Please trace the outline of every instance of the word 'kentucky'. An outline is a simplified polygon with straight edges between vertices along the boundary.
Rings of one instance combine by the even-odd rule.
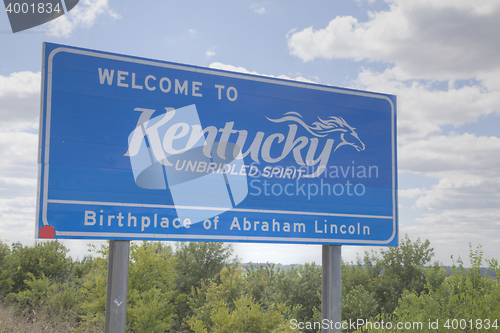
[[[281,133],[273,133],[269,135],[261,131],[257,132],[248,148],[244,149],[247,145],[248,131],[234,129],[234,121],[226,122],[223,128],[209,126],[203,129],[199,123],[191,124],[184,122],[168,123],[175,117],[176,109],[166,108],[166,113],[159,120],[157,116],[150,124],[151,117],[155,110],[150,109],[136,108],[135,111],[141,112],[137,125],[131,136],[128,150],[124,156],[134,156],[138,154],[143,141],[146,136],[155,159],[160,163],[166,166],[174,165],[169,161],[169,156],[181,154],[195,147],[203,145],[203,153],[206,157],[224,160],[242,159],[248,156],[255,162],[260,162],[260,158],[267,163],[273,164],[281,161],[290,154],[299,166],[317,166],[313,173],[301,175],[306,178],[315,178],[320,176],[326,169],[331,153],[341,146],[349,145],[358,150],[364,150],[365,146],[351,127],[342,118],[332,117],[325,121],[315,122],[312,127],[307,125],[299,118],[300,114],[293,112],[289,112],[281,119],[267,119],[273,122],[278,123],[291,121],[296,123],[288,124],[288,132],[286,136]],[[335,140],[328,137],[322,149],[318,154],[319,139],[333,132],[339,133],[340,142],[334,147]],[[297,136],[298,124],[316,137]],[[236,142],[228,156],[226,151],[230,140],[234,142],[234,135],[237,135]],[[278,156],[271,156],[271,150],[276,151],[276,147],[280,147],[282,153]],[[164,136],[161,138],[159,130],[165,126]],[[179,147],[180,142],[184,143],[184,147]],[[213,143],[218,143],[215,149]],[[218,155],[213,157],[212,153]]]

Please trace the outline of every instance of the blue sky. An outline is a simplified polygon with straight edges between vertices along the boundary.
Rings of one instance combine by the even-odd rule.
[[[500,44],[496,36],[500,28],[500,0],[429,0],[275,1],[130,1],[82,0],[70,13],[43,25],[13,35],[5,12],[0,13],[0,152],[0,240],[34,244],[40,78],[42,42],[50,42],[187,64],[317,82],[323,84],[398,95],[398,140],[400,237],[407,233],[411,239],[429,239],[435,250],[435,260],[451,265],[450,256],[468,258],[469,241],[474,248],[481,243],[487,257],[500,259]],[[235,244],[236,252],[242,261],[287,263],[321,262],[321,247],[317,245],[287,245]],[[88,241],[65,241],[73,257],[84,256]],[[343,246],[344,261],[356,260],[356,254],[371,248]]]

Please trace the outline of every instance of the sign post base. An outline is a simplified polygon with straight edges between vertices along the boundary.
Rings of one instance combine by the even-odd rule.
[[[329,324],[327,329],[322,328],[322,333],[341,332],[341,245],[322,245],[322,319],[328,319]]]
[[[128,286],[129,251],[130,247],[130,241],[126,240],[110,240],[109,246],[107,287],[106,298],[105,327],[105,333],[124,333],[126,326],[127,296]]]

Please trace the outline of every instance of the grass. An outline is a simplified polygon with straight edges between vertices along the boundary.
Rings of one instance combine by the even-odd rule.
[[[38,318],[35,312],[32,319],[28,319],[28,318],[18,314],[13,307],[7,306],[0,302],[0,333],[39,333],[43,332],[60,333],[66,333],[74,331],[73,327],[70,324],[62,322],[52,322],[42,317]]]

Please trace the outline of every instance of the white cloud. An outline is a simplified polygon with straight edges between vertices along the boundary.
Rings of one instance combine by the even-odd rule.
[[[25,215],[33,215],[36,201],[34,196],[27,196],[25,197],[13,197],[6,199],[0,199],[0,217],[3,221],[16,220],[21,220],[25,218]],[[16,223],[15,221],[11,223]],[[14,219],[11,217],[15,217]]]
[[[498,230],[484,229],[480,226],[476,224],[476,220],[473,216],[478,216],[476,212],[470,212],[472,215],[468,224],[459,223],[461,214],[452,214],[434,215],[435,218],[426,220],[416,219],[420,224],[401,228],[401,235],[408,234],[412,240],[419,238],[424,239],[428,239],[436,254],[436,259],[442,262],[446,265],[451,265],[452,261],[449,256],[452,255],[455,263],[459,256],[463,259],[466,266],[469,266],[469,242],[472,246],[473,251],[478,245],[482,245],[486,258],[500,258],[500,239],[498,239]]]
[[[41,79],[40,72],[36,73],[26,71],[9,74],[9,76],[0,76],[0,117],[2,120],[0,129],[11,131],[22,130],[33,130],[38,129],[39,116],[40,112],[40,99]]]
[[[209,65],[209,68],[224,70],[229,71],[244,73],[248,74],[261,75],[254,71],[250,71],[243,67],[241,67],[225,64],[218,62],[214,62]]]
[[[310,80],[299,75],[294,78],[292,78],[286,75],[281,75],[277,76],[262,74],[258,73],[254,71],[250,71],[243,67],[239,67],[227,64],[225,64],[218,62],[214,62],[209,65],[210,68],[225,70],[230,71],[243,73],[263,76],[283,79],[300,81],[304,82],[315,83],[317,83],[311,80]]]
[[[188,32],[191,38],[194,38],[196,36],[197,32],[197,30],[195,29],[188,29]]]
[[[429,226],[433,225],[438,229],[448,229],[452,226],[456,226],[456,230],[462,229],[470,233],[483,233],[493,235],[498,234],[498,230],[500,227],[500,208],[483,209],[479,211],[475,209],[467,209],[463,209],[449,210],[444,212],[436,213],[429,213],[422,215],[424,216],[416,219],[416,220],[424,225]],[[493,223],[487,224],[481,223],[481,221],[494,221]]]
[[[446,89],[436,89],[435,85],[442,83],[438,81],[429,81],[415,80],[401,72],[399,67],[388,68],[380,74],[366,69],[360,72],[354,83],[356,88],[376,91],[389,92],[398,96],[398,140],[400,144],[404,144],[423,139],[439,134],[443,125],[450,124],[457,126],[477,121],[479,118],[499,111],[500,99],[499,90],[489,89],[480,84],[472,85],[466,85],[456,88],[453,80],[448,80]]]
[[[0,154],[2,157],[2,162],[0,165],[0,180],[4,177],[36,177],[36,170],[38,154],[38,135],[29,133],[19,132],[10,132],[0,131]]]
[[[422,217],[416,217],[414,231],[425,229],[426,238],[435,238],[435,243],[444,244],[449,243],[450,248],[472,241],[476,245],[480,243],[488,245],[488,251],[491,252],[493,243],[500,230],[500,165],[500,138],[494,137],[481,137],[471,134],[455,135],[447,136],[441,135],[403,145],[399,151],[399,164],[402,169],[420,173],[438,179],[438,183],[428,189],[412,189],[399,191],[399,196],[406,198],[417,198],[414,207],[422,213]]]
[[[500,200],[500,174],[490,177],[475,172],[457,171],[447,171],[446,174],[442,174],[438,184],[434,186],[416,201],[416,207],[423,211],[435,211],[473,209],[478,213],[486,209],[496,209]],[[500,218],[497,214],[495,221]]]
[[[479,173],[486,177],[490,177],[496,175],[500,175],[500,159],[494,157],[500,156],[500,138],[483,136],[479,137],[468,133],[460,135],[441,136],[434,136],[426,140],[420,140],[401,146],[398,152],[398,161],[400,170],[404,170],[434,174],[455,170]]]
[[[285,36],[285,38],[288,40],[289,39],[291,35],[293,35],[297,29],[298,28],[294,28],[290,30],[289,30]]]
[[[443,177],[435,187],[424,196],[417,200],[416,205],[420,210],[438,210],[469,209],[482,210],[497,207],[500,197],[499,191],[500,187],[500,178],[488,179],[463,172],[453,172],[452,175]]]
[[[28,71],[23,71],[21,72],[16,72],[9,75],[8,77],[0,75],[0,97],[7,95],[12,94],[18,97],[25,97],[31,94],[39,93],[41,84],[41,79],[40,72],[35,73]]]
[[[412,199],[421,196],[424,192],[424,190],[420,188],[411,188],[413,189],[408,189],[398,190],[398,197],[401,198],[408,199]]]
[[[261,15],[266,13],[266,9],[262,6],[256,3],[253,3],[250,8],[256,13]]]
[[[19,72],[4,76],[0,76],[0,117],[2,121],[0,127],[0,155],[2,159],[0,166],[0,229],[2,240],[29,241],[33,239],[34,231],[34,219],[36,203],[36,190],[37,180],[38,136],[37,132],[39,124],[40,104],[40,92],[41,82],[40,73],[26,72]]]
[[[315,30],[312,26],[292,34],[288,40],[289,52],[307,62],[317,58],[331,59],[335,58],[342,59],[380,61],[397,64],[403,72],[408,73],[417,78],[436,79],[463,79],[474,77],[479,73],[488,73],[492,67],[500,66],[500,45],[497,41],[496,32],[500,30],[500,0],[490,0],[434,1],[428,0],[389,0],[390,10],[369,13],[369,21],[361,22],[351,16],[337,17],[330,22],[327,27]]]
[[[64,37],[66,38],[70,36],[75,28],[79,26],[87,27],[88,28],[92,26],[99,15],[106,14],[115,19],[120,19],[121,16],[109,8],[108,0],[81,0],[76,7],[66,14],[50,22],[48,28],[50,34],[59,37]]]
[[[34,134],[22,133],[4,133],[0,132],[0,153],[2,160],[0,167],[0,232],[2,235],[2,240],[17,241],[21,241],[24,243],[33,239],[35,221],[37,170],[37,150],[38,136]]]
[[[18,132],[0,132],[0,154],[2,157],[2,162],[0,165],[0,221],[2,221],[0,229],[3,239],[18,239],[16,233],[21,233],[29,229],[31,237],[33,237],[34,227],[34,214],[36,203],[37,165],[38,147],[38,135],[34,134]],[[8,237],[9,232],[13,235]]]
[[[205,52],[205,56],[208,58],[212,57],[216,55],[215,48],[216,47],[213,47]]]

